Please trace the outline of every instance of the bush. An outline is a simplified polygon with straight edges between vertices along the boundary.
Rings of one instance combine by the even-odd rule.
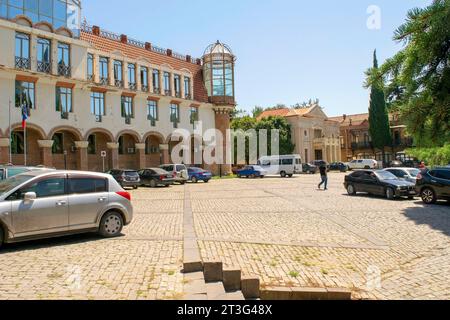
[[[430,148],[421,148],[411,149],[407,151],[407,154],[415,157],[422,161],[424,161],[427,165],[432,167],[437,166],[444,166],[450,164],[450,144],[447,144],[442,147]]]

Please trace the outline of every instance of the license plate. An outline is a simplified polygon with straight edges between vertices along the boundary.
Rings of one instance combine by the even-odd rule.
[[[409,194],[414,195],[417,193],[414,191],[410,191]]]

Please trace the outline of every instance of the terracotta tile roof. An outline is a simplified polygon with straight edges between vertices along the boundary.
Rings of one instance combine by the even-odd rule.
[[[95,49],[108,53],[115,51],[119,51],[127,57],[131,59],[137,59],[141,57],[148,59],[152,63],[157,65],[168,64],[178,71],[184,68],[190,71],[193,75],[194,96],[194,100],[201,102],[208,102],[208,95],[203,81],[202,66],[158,53],[128,44],[117,41],[82,31],[81,32],[80,39],[90,43]]]
[[[266,110],[256,119],[259,120],[270,117],[271,116],[283,116],[281,117],[287,116],[290,112],[291,110],[287,108],[281,108],[283,109]]]
[[[369,114],[367,113],[361,113],[363,114],[346,115],[334,117],[330,117],[329,120],[340,122],[341,126],[349,126],[351,120],[352,125],[355,126],[361,125],[364,121],[369,121]],[[389,118],[391,122],[395,122],[397,120],[398,116],[394,113],[389,113]]]
[[[286,116],[304,116],[308,114],[315,106],[314,106],[307,108],[291,109],[288,115]]]

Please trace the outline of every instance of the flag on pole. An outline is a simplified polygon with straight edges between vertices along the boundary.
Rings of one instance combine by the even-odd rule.
[[[26,123],[28,119],[28,110],[27,105],[25,102],[22,106],[22,128],[25,129],[26,127]]]

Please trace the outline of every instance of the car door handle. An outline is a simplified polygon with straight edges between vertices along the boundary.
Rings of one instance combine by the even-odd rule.
[[[97,201],[102,202],[104,202],[108,199],[105,197],[101,197],[97,199],[99,200]]]
[[[57,204],[55,205],[60,206],[64,206],[68,203],[65,201],[59,201],[55,203]]]

